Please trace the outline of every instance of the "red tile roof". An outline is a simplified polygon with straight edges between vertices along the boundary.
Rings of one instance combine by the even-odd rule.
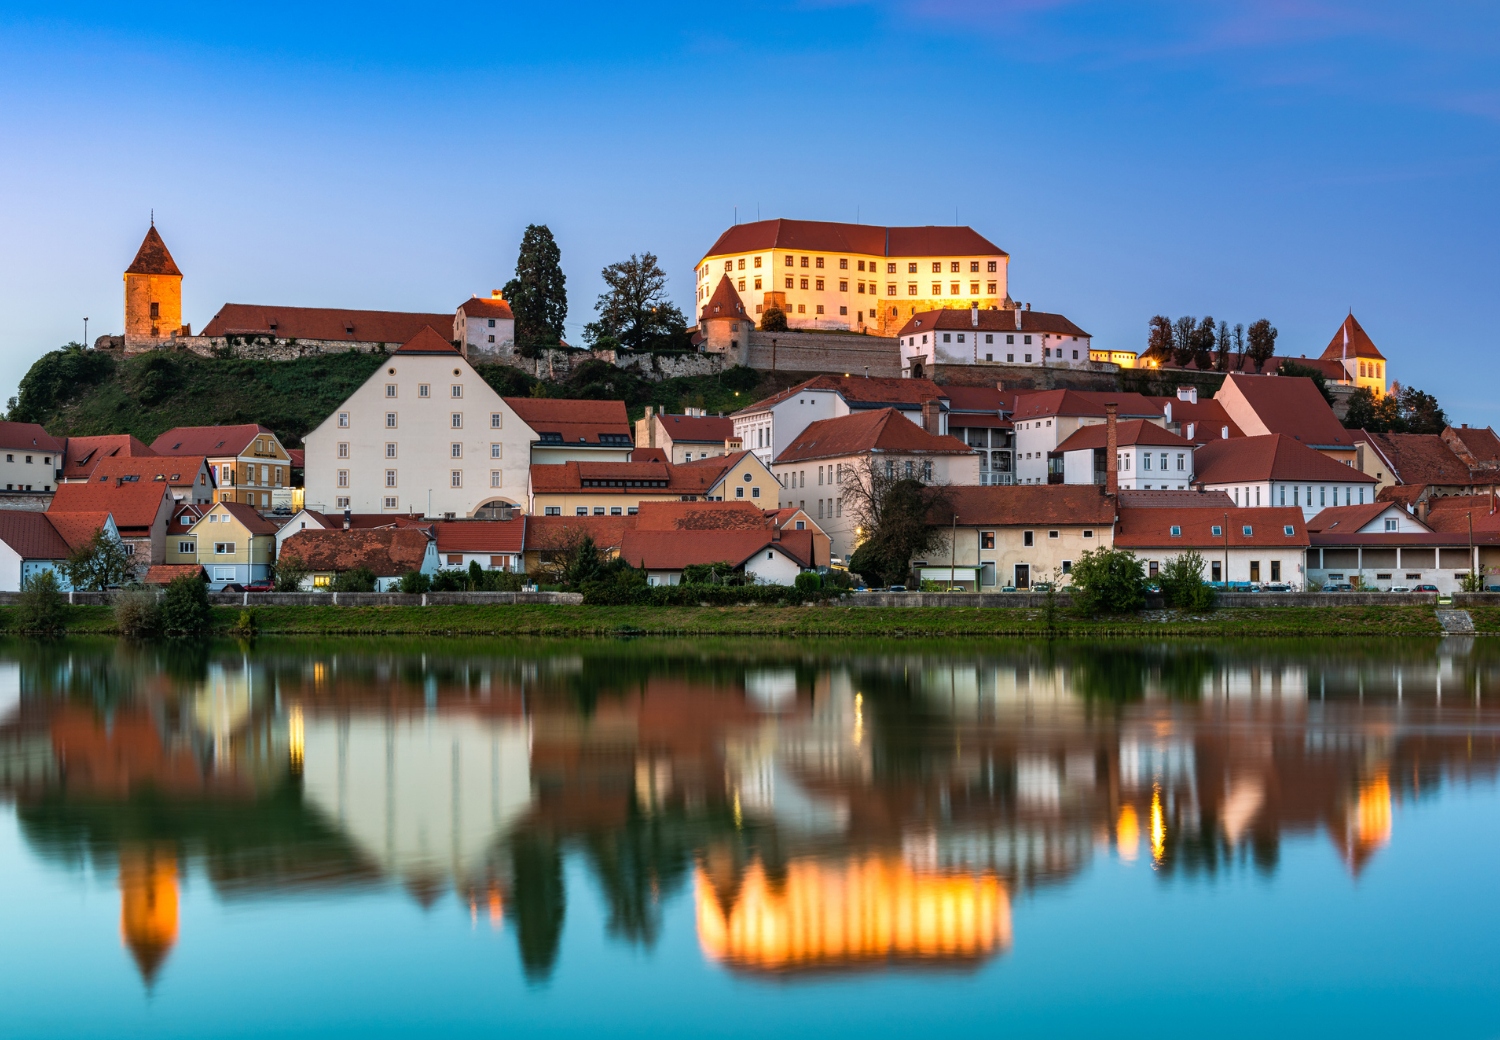
[[[521,516],[508,521],[470,520],[437,522],[432,525],[436,535],[438,552],[443,553],[481,553],[512,554],[522,552],[525,540],[527,517]]]
[[[782,402],[808,392],[836,392],[851,406],[860,408],[897,407],[920,408],[923,403],[931,399],[946,400],[946,390],[929,380],[876,377],[869,378],[824,375],[811,378],[788,389],[740,409],[735,415],[746,415],[766,410]]]
[[[252,535],[273,535],[279,530],[278,526],[262,516],[253,507],[243,503],[225,501],[217,504],[230,514]]]
[[[1179,509],[1159,509],[1122,507],[1114,533],[1114,547],[1127,549],[1200,550],[1223,549],[1227,541],[1228,547],[1305,548],[1310,544],[1300,508],[1256,507],[1225,510],[1216,508]],[[1180,534],[1173,536],[1172,527],[1180,529]],[[1220,528],[1220,534],[1213,534],[1214,525]],[[1249,535],[1244,534],[1244,527],[1252,529]],[[1293,534],[1285,534],[1289,526]]]
[[[254,335],[301,339],[356,342],[407,343],[425,326],[451,330],[454,315],[447,314],[269,306],[226,303],[202,330],[202,336]]]
[[[1422,499],[1428,490],[1424,483],[1414,485],[1390,485],[1380,490],[1377,494],[1377,501],[1398,503],[1404,505],[1414,505]]]
[[[1210,441],[1195,452],[1195,482],[1205,485],[1249,483],[1268,480],[1283,481],[1311,481],[1376,484],[1374,478],[1318,452],[1291,437],[1280,434]]]
[[[350,529],[371,529],[397,527],[422,527],[430,525],[431,521],[426,520],[419,514],[379,514],[351,513],[349,517]],[[341,512],[322,512],[304,508],[303,512],[327,529],[343,529],[345,515]]]
[[[633,525],[635,530],[721,530],[748,529],[769,530],[775,523],[765,510],[749,502],[727,501],[723,502],[647,502],[641,504]]]
[[[1338,361],[1344,357],[1386,360],[1351,312],[1337,330],[1321,357],[1324,360]]]
[[[110,513],[94,511],[74,512],[62,512],[50,511],[45,514],[57,532],[71,549],[75,549],[90,542],[96,533],[104,528],[110,517]]]
[[[466,317],[477,318],[513,319],[513,313],[509,303],[502,298],[474,296],[460,304],[457,309],[463,311]]]
[[[412,355],[436,355],[459,354],[460,352],[453,344],[430,325],[425,325],[399,347],[395,354]]]
[[[727,417],[664,414],[659,416],[661,425],[673,442],[716,443],[722,446],[723,442],[734,437],[733,420]]]
[[[1010,310],[992,309],[975,311],[971,308],[946,308],[915,313],[897,333],[898,337],[907,337],[936,330],[1049,334],[1058,336],[1091,337],[1088,333],[1061,314],[1017,309]],[[977,313],[978,324],[974,321]]]
[[[1347,377],[1347,372],[1338,360],[1326,360],[1318,358],[1274,356],[1266,361],[1259,374],[1266,375],[1281,375],[1283,365],[1295,365],[1312,369],[1322,374],[1327,382],[1335,382],[1344,381]],[[1250,368],[1245,369],[1246,373],[1250,375],[1253,362]]]
[[[101,436],[71,437],[67,439],[64,471],[64,479],[76,479],[89,476],[101,459],[112,457],[147,457],[158,454],[139,440],[129,435],[103,435]]]
[[[952,412],[972,413],[977,412],[1009,412],[1014,410],[1018,393],[993,387],[973,387],[948,385],[940,388],[942,396],[947,398]]]
[[[165,275],[181,277],[182,273],[175,263],[163,240],[153,224],[148,230],[131,265],[126,270],[125,274],[148,274]]]
[[[206,580],[207,576],[203,566],[196,564],[157,564],[149,567],[144,580],[144,584],[151,585],[165,585],[182,576],[191,576]]]
[[[706,302],[701,312],[700,320],[704,321],[716,319],[747,319],[747,314],[743,303],[733,286],[728,274],[722,275],[719,283],[710,299]]]
[[[1471,520],[1474,531],[1500,532],[1500,496],[1485,494],[1481,495],[1459,495],[1434,497],[1428,500],[1427,525],[1437,531],[1453,533],[1467,533]]]
[[[1490,427],[1481,428],[1462,426],[1460,427],[1448,427],[1441,436],[1452,445],[1456,454],[1467,455],[1472,465],[1480,465],[1500,463],[1500,439]]]
[[[85,483],[66,483],[58,486],[48,510],[49,513],[110,512],[121,535],[137,536],[152,526],[162,508],[163,499],[170,499],[170,491],[165,483],[150,481],[125,481],[109,480],[101,482],[92,479]]]
[[[1093,485],[1014,485],[1010,486],[953,486],[945,489],[949,507],[932,512],[934,522],[949,523],[956,512],[959,526],[1069,525],[1108,526],[1114,521],[1116,503],[1104,493],[1104,488]]]
[[[1403,484],[1467,485],[1472,480],[1469,468],[1452,450],[1442,436],[1434,434],[1401,434],[1354,431],[1354,440],[1364,442],[1385,460],[1391,477]]]
[[[305,530],[297,532],[284,542],[279,553],[282,557],[295,556],[312,572],[342,572],[361,567],[367,568],[378,577],[395,577],[421,568],[430,538],[424,530],[409,528],[382,528],[362,530]]]
[[[600,435],[631,438],[632,432],[623,401],[508,397],[505,401],[524,423],[539,434],[558,434],[564,444],[601,444]],[[622,446],[629,447],[631,443],[628,439]]]
[[[591,493],[632,495],[653,494],[705,494],[722,480],[724,472],[738,462],[746,453],[740,453],[680,464],[661,462],[569,462],[561,464],[533,465],[530,470],[531,486],[533,494],[554,494],[587,489]]]
[[[102,477],[111,480],[124,476],[136,476],[143,481],[162,482],[173,488],[192,487],[205,460],[203,456],[156,456],[138,457],[116,456],[100,460],[89,476],[96,482]]]
[[[1162,418],[1163,414],[1158,400],[1133,392],[1083,391],[1063,389],[1023,394],[1018,396],[1012,421],[1058,416],[1104,417],[1106,404],[1115,403],[1119,419],[1136,418]]]
[[[1239,394],[1268,433],[1284,434],[1312,447],[1327,448],[1352,448],[1354,441],[1353,433],[1342,426],[1312,380],[1304,377],[1252,376],[1230,373],[1214,399],[1224,402],[1226,391]],[[1259,433],[1241,421],[1240,425],[1248,435]],[[1232,414],[1235,409],[1225,406]]]
[[[1337,529],[1340,534],[1357,533],[1359,529],[1374,520],[1389,509],[1394,508],[1404,513],[1400,506],[1388,501],[1378,501],[1373,503],[1325,508],[1307,522],[1308,532],[1331,532]]]
[[[762,550],[778,550],[802,566],[808,566],[812,557],[811,531],[776,532],[767,526],[757,529],[704,530],[626,530],[619,556],[633,567],[655,570],[676,571],[690,565],[723,562],[739,567]]]
[[[1120,489],[1117,494],[1117,500],[1120,507],[1130,506],[1136,508],[1214,508],[1221,509],[1238,508],[1227,491],[1181,490],[1146,490]]]
[[[736,225],[724,231],[704,256],[708,257],[772,249],[901,257],[980,256],[1007,256],[1005,252],[967,226],[886,227],[871,225],[817,221],[774,219]]]
[[[166,431],[152,442],[151,451],[157,455],[178,456],[197,456],[213,458],[235,456],[248,453],[255,437],[275,434],[269,428],[258,424],[241,424],[228,426],[177,427]]]
[[[527,516],[525,550],[530,551],[546,551],[566,549],[587,533],[599,548],[612,550],[619,547],[625,532],[634,518],[623,516],[616,517],[596,516],[585,517],[543,516]]]
[[[286,449],[290,465],[294,469],[300,469],[305,468],[305,449],[301,448],[289,448]]]
[[[49,452],[61,455],[65,452],[65,439],[52,437],[38,424],[18,422],[0,421],[0,449]]]
[[[70,545],[53,524],[46,513],[18,510],[0,510],[0,539],[24,560],[57,560],[66,559],[70,552]]]
[[[635,447],[629,455],[629,462],[653,462],[665,464],[670,462],[666,450],[661,448],[653,448]]]
[[[1228,426],[1228,437],[1245,436],[1236,423],[1230,418],[1220,402],[1207,398],[1202,398],[1197,402],[1184,401],[1174,396],[1149,398],[1162,408],[1164,415],[1170,406],[1171,422],[1179,427],[1181,436],[1198,444],[1206,443],[1210,440],[1223,439],[1223,428]],[[1192,436],[1188,435],[1192,426]]]
[[[956,437],[932,435],[893,408],[883,408],[810,423],[776,458],[774,462],[783,463],[849,456],[873,452],[927,455],[972,455],[972,450]]]
[[[1143,418],[1117,422],[1117,444],[1121,446],[1138,445],[1167,446],[1181,448],[1192,448],[1195,444]],[[1104,422],[1080,427],[1054,450],[1061,452],[1099,448],[1105,448],[1107,444],[1108,426]]]

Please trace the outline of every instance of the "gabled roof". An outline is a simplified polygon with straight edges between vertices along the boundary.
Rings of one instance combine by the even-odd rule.
[[[275,435],[269,428],[258,424],[241,424],[228,426],[209,426],[179,427],[167,430],[152,442],[151,451],[157,455],[176,456],[224,457],[243,455],[258,436]]]
[[[551,434],[559,436],[564,444],[608,445],[610,440],[601,441],[601,434],[611,439],[625,437],[619,446],[630,447],[632,432],[623,400],[598,400],[506,397],[505,402],[527,426],[540,435]]]
[[[1460,457],[1467,455],[1469,465],[1482,466],[1500,464],[1500,439],[1490,427],[1481,428],[1465,426],[1449,427],[1444,430],[1442,437]]]
[[[641,504],[633,526],[637,530],[734,530],[745,529],[768,530],[775,525],[765,511],[751,502],[726,501],[722,502],[647,502]]]
[[[474,296],[460,304],[457,309],[462,310],[467,317],[476,318],[488,318],[513,320],[513,313],[509,303],[500,297],[488,297]]]
[[[50,511],[45,514],[57,532],[71,549],[76,549],[92,540],[96,532],[105,528],[110,519],[110,513],[95,511],[69,512]]]
[[[591,493],[635,495],[668,494],[705,494],[722,481],[725,473],[749,453],[741,452],[682,464],[663,462],[588,462],[570,461],[566,463],[533,465],[530,470],[532,494],[554,494],[586,489]]]
[[[245,335],[273,336],[284,339],[303,339],[358,342],[407,343],[424,327],[452,328],[454,315],[448,314],[270,306],[226,303],[200,333],[206,337]]]
[[[1208,550],[1228,548],[1254,547],[1304,549],[1311,543],[1299,507],[1255,507],[1224,510],[1219,508],[1161,509],[1121,507],[1113,541],[1117,549]],[[1220,533],[1212,532],[1217,525]]]
[[[586,534],[591,537],[599,549],[610,550],[619,548],[624,534],[635,518],[624,516],[590,516],[586,517],[544,516],[527,516],[525,551],[552,551],[566,549]]]
[[[378,577],[395,577],[421,568],[430,539],[425,530],[410,528],[382,528],[359,530],[305,530],[297,532],[284,542],[280,551],[281,557],[296,556],[309,571],[338,573],[365,566]]]
[[[722,446],[723,442],[734,437],[734,422],[729,417],[662,414],[656,417],[672,442],[697,443],[716,443]]]
[[[200,471],[206,461],[203,456],[169,456],[156,455],[140,457],[116,456],[100,460],[90,475],[91,479],[97,482],[100,477],[112,480],[125,476],[135,476],[144,481],[160,482],[176,488],[193,486]]]
[[[996,387],[976,387],[948,385],[940,388],[942,396],[947,397],[950,413],[1008,413],[1014,410],[1018,394],[1014,391],[1003,390]],[[958,416],[951,416],[949,422],[955,422]]]
[[[777,464],[873,453],[895,453],[921,455],[972,455],[972,450],[956,437],[932,435],[892,407],[877,410],[854,412],[849,415],[810,423],[774,460]]]
[[[1393,479],[1403,484],[1469,485],[1472,479],[1469,467],[1456,455],[1442,436],[1434,434],[1402,434],[1355,431],[1355,441],[1363,441],[1385,461]]]
[[[726,562],[737,568],[763,550],[778,551],[800,565],[809,566],[811,558],[811,531],[779,532],[764,526],[756,529],[710,530],[679,530],[665,531],[632,529],[626,530],[620,551],[621,558],[634,567],[652,570],[678,571],[690,565]]]
[[[1118,419],[1136,418],[1157,419],[1164,415],[1156,400],[1134,392],[1084,391],[1061,389],[1019,395],[1011,419],[1017,421],[1059,416],[1078,417],[1105,417],[1105,405],[1112,403],[1116,405]]]
[[[296,469],[303,469],[305,466],[305,448],[287,448],[286,450],[291,468]]]
[[[953,515],[957,514],[958,526],[1057,525],[1109,526],[1114,520],[1116,505],[1102,487],[1094,485],[1014,485],[1010,486],[953,486],[945,489],[947,504],[929,513],[934,523],[951,523]]]
[[[527,517],[520,516],[508,521],[470,520],[437,522],[432,525],[437,541],[439,553],[481,553],[512,554],[522,552],[525,540]]]
[[[424,325],[394,353],[405,355],[440,355],[459,354],[460,352],[452,343],[441,335],[430,325]]]
[[[273,535],[279,530],[278,526],[262,516],[252,507],[244,503],[221,501],[212,508],[204,510],[206,514],[220,508],[232,516],[252,535]]]
[[[719,319],[746,319],[747,315],[743,302],[732,285],[730,277],[723,274],[714,292],[701,311],[700,320],[705,321]]]
[[[64,479],[76,479],[89,476],[95,467],[102,459],[112,457],[133,457],[154,456],[156,452],[139,440],[129,435],[99,435],[67,438],[64,469]]]
[[[1471,521],[1475,532],[1500,532],[1500,498],[1492,494],[1441,496],[1428,499],[1426,521],[1428,526],[1436,531],[1454,533],[1466,533]]]
[[[1224,409],[1221,403],[1210,398],[1200,398],[1197,402],[1185,401],[1175,397],[1151,397],[1162,409],[1164,416],[1170,407],[1170,421],[1178,426],[1181,436],[1198,444],[1224,438],[1224,428],[1228,426],[1228,437],[1244,436],[1243,432]]]
[[[190,576],[206,580],[206,569],[200,564],[156,564],[149,567],[143,582],[147,585],[165,585],[182,576]]]
[[[1165,446],[1184,449],[1193,449],[1195,444],[1145,419],[1134,419],[1116,423],[1117,445],[1121,447],[1137,445]],[[1107,447],[1108,425],[1098,423],[1080,427],[1054,450],[1064,452]]]
[[[49,513],[87,512],[112,514],[117,527],[123,535],[128,531],[139,532],[150,528],[155,523],[165,497],[170,501],[170,490],[164,482],[120,480],[116,478],[102,481],[91,479],[87,482],[60,484],[48,509]]]
[[[38,424],[18,422],[0,421],[0,449],[8,449],[56,453],[60,455],[65,452],[65,439],[52,437]]]
[[[653,462],[665,464],[670,462],[666,450],[661,448],[636,447],[630,452],[629,461],[634,462]]]
[[[1283,434],[1310,446],[1320,448],[1352,448],[1354,441],[1353,433],[1342,426],[1312,380],[1305,377],[1259,376],[1230,373],[1214,397],[1235,420],[1246,435]]]
[[[876,377],[850,377],[822,375],[813,377],[786,390],[742,408],[734,414],[738,416],[756,413],[808,392],[831,392],[839,394],[852,409],[890,407],[919,410],[926,401],[935,399],[946,403],[946,390],[929,380]]]
[[[1018,309],[992,309],[975,311],[971,308],[947,308],[920,312],[911,316],[896,335],[903,338],[935,331],[956,331],[1026,333],[1090,338],[1089,334],[1062,314]]]
[[[772,219],[736,225],[724,231],[703,257],[708,257],[772,249],[906,257],[981,256],[1007,256],[1005,252],[967,226],[931,226],[897,227],[819,221]]]
[[[1396,511],[1412,523],[1421,523],[1398,504],[1387,501],[1345,506],[1329,507],[1322,510],[1307,522],[1308,532],[1336,532],[1342,534],[1358,533],[1360,529],[1378,518],[1387,511]]]
[[[1321,356],[1323,360],[1340,360],[1344,357],[1386,360],[1351,312],[1341,324]]]
[[[8,546],[24,560],[57,560],[66,559],[71,551],[69,543],[56,528],[46,513],[20,510],[0,510],[0,541]]]
[[[182,273],[175,263],[162,238],[152,223],[133,261],[126,270],[125,274],[149,274],[181,277]]]
[[[1293,438],[1280,434],[1211,441],[1198,448],[1195,454],[1195,482],[1204,485],[1236,484],[1271,480],[1376,484],[1374,478],[1318,452]]]
[[[1212,508],[1223,509],[1238,508],[1227,491],[1184,490],[1154,490],[1119,489],[1116,497],[1120,507],[1130,506],[1136,508]]]

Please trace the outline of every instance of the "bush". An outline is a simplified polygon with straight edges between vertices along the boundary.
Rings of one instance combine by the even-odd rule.
[[[212,625],[212,614],[206,585],[199,577],[184,575],[175,579],[167,585],[160,609],[160,629],[169,638],[184,639],[202,638],[210,632]]]
[[[1485,592],[1485,579],[1482,572],[1468,572],[1461,575],[1459,579],[1460,591],[1467,593]]]
[[[302,590],[302,585],[309,573],[302,560],[293,553],[282,557],[275,562],[273,573],[273,586],[276,592],[297,592]]]
[[[399,588],[402,593],[409,594],[424,594],[432,589],[432,581],[428,576],[418,571],[409,571],[401,576]]]
[[[770,307],[763,313],[760,328],[764,332],[787,332],[789,327],[785,313],[780,308]]]
[[[745,584],[745,576],[737,571],[734,565],[726,560],[707,564],[694,564],[684,567],[680,582],[685,585],[738,585]]]
[[[816,571],[802,571],[795,576],[795,589],[799,592],[806,594],[819,592],[822,588],[823,584],[821,576]]]
[[[337,574],[333,584],[333,591],[338,592],[358,593],[375,591],[376,577],[371,570],[365,567],[357,567]]]
[[[235,635],[247,638],[253,638],[258,632],[258,623],[254,611],[249,609],[245,609],[240,612],[232,631]]]
[[[1138,610],[1144,605],[1146,582],[1139,560],[1130,551],[1103,548],[1083,553],[1070,572],[1073,599],[1076,609],[1086,617],[1107,613],[1125,613]]]
[[[824,588],[846,590],[853,588],[857,576],[853,576],[847,571],[830,569],[827,573],[822,575],[822,584]]]
[[[109,535],[101,528],[95,532],[89,541],[75,548],[63,566],[73,588],[82,591],[99,591],[123,585],[132,578],[134,570],[131,558],[125,554],[123,543]]]
[[[429,590],[433,592],[454,592],[465,591],[467,587],[467,576],[464,571],[456,569],[445,569],[437,571],[431,578]]]
[[[21,633],[41,637],[52,637],[64,634],[67,606],[55,575],[49,568],[36,573],[23,580],[17,612],[17,628]]]
[[[1181,609],[1202,610],[1212,606],[1215,591],[1203,580],[1204,560],[1196,550],[1190,550],[1167,560],[1160,571],[1159,582],[1166,606]]]
[[[120,635],[127,639],[137,640],[151,638],[159,633],[161,626],[161,614],[155,590],[133,589],[121,593],[114,601],[113,612],[116,627]]]

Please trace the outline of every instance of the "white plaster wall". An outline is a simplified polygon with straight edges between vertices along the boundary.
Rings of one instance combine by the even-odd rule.
[[[745,572],[754,576],[758,582],[785,586],[793,585],[797,575],[802,569],[799,565],[777,550],[769,548],[758,552],[745,563]]]

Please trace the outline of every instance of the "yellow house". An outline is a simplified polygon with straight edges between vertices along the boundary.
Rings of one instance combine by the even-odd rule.
[[[233,426],[181,427],[168,430],[153,441],[150,449],[159,455],[205,457],[217,483],[214,500],[241,503],[267,511],[271,510],[273,492],[291,486],[291,458],[273,431],[259,424],[242,424]]]
[[[550,516],[634,516],[641,502],[694,501],[744,501],[769,509],[777,508],[778,480],[753,452],[741,451],[728,455],[676,464],[664,461],[603,462],[572,462],[531,466],[529,494],[532,514]]]
[[[210,587],[216,589],[230,583],[244,584],[268,580],[275,553],[275,525],[265,519],[253,508],[242,503],[221,501],[208,508],[200,520],[191,527],[187,536],[173,534],[169,539],[169,551],[175,549],[179,557],[190,538],[196,551],[196,560],[168,558],[168,562],[195,562],[203,566],[209,575]]]

